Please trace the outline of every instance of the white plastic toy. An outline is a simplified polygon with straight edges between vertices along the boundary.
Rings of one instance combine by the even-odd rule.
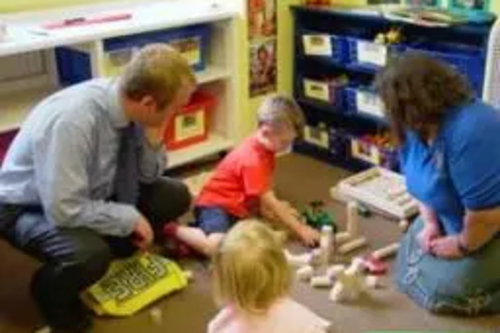
[[[366,276],[365,281],[366,286],[367,286],[374,289],[381,288],[382,286],[382,284],[380,280],[380,277],[375,275],[368,275],[370,276]]]
[[[50,333],[53,331],[49,328],[51,327],[46,326],[40,329],[35,331],[34,333]]]
[[[188,282],[192,282],[194,278],[194,276],[193,272],[189,270],[185,270],[184,273],[184,275],[188,281]]]
[[[339,253],[343,255],[347,254],[364,246],[367,244],[367,240],[363,237],[359,237],[340,246],[338,250]]]
[[[409,195],[406,189],[404,177],[392,171],[383,168],[375,167],[354,175],[339,182],[338,187],[331,190],[332,197],[338,197],[338,192],[349,201],[350,200],[358,201],[396,218],[399,220],[409,218],[417,214],[418,210],[417,202]]]
[[[321,231],[320,244],[320,261],[322,265],[327,265],[334,260],[335,254],[335,242],[333,232],[333,227],[329,225],[322,227]]]
[[[161,325],[163,320],[163,314],[161,309],[157,307],[154,308],[149,311],[150,317],[150,318],[153,323],[157,325]]]
[[[283,251],[288,262],[291,266],[298,267],[309,265],[312,261],[313,256],[312,253],[304,253],[297,255],[295,255],[291,253],[286,249]]]
[[[404,220],[400,220],[398,224],[398,227],[404,232],[409,228],[410,224],[410,222],[406,219],[402,219]]]
[[[329,279],[336,279],[338,275],[346,269],[347,268],[343,265],[339,264],[335,265],[334,265],[328,268],[326,272],[327,276],[331,278]]]
[[[359,233],[359,228],[358,209],[358,205],[356,202],[352,201],[347,204],[347,232],[351,238],[355,238],[358,237]]]
[[[339,244],[344,243],[347,241],[351,240],[351,238],[352,238],[348,232],[340,232],[335,235],[335,240],[336,244]]]
[[[312,266],[308,265],[301,267],[296,271],[297,276],[299,280],[307,282],[308,281],[312,278],[314,274],[314,270]]]
[[[356,300],[361,294],[367,292],[363,275],[362,276],[363,265],[362,261],[355,259],[347,269],[337,275],[337,280],[335,284],[330,293],[330,299],[335,302],[352,301]]]
[[[333,283],[329,276],[316,276],[312,278],[310,282],[311,286],[315,288],[331,288]]]
[[[396,242],[375,251],[371,254],[372,257],[379,260],[392,256],[396,254],[399,248],[399,243]]]

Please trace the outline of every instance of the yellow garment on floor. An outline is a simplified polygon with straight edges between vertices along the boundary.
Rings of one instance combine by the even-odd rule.
[[[116,260],[111,265],[106,275],[98,282],[86,290],[81,296],[86,305],[99,315],[118,316],[128,316],[132,315],[151,303],[175,291],[180,290],[186,287],[188,283],[186,276],[180,267],[175,263],[165,258],[158,255],[147,253],[140,253],[129,258]]]

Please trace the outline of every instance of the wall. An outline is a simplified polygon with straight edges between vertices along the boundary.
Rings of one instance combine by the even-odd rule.
[[[492,11],[498,14],[500,14],[500,1],[496,0],[491,0],[491,4],[490,6],[492,7]]]
[[[277,80],[277,88],[278,92],[292,94],[293,57],[293,24],[291,12],[289,6],[302,3],[302,0],[276,0],[277,2],[277,56],[278,71]],[[256,128],[256,112],[258,108],[265,96],[253,98],[249,99],[248,86],[249,75],[242,75],[245,77],[241,82],[241,96],[245,99],[249,101],[247,106],[244,111],[243,122],[241,129],[242,135],[247,135]],[[243,65],[248,74],[249,68],[249,43],[247,39],[244,43],[246,47],[244,49],[248,53],[243,57],[245,60]],[[245,26],[245,34],[241,36],[246,36],[247,30]],[[244,4],[246,7],[246,0],[244,0]]]

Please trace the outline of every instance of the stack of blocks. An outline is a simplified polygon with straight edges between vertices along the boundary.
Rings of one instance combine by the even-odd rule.
[[[367,294],[370,288],[377,288],[381,287],[380,278],[378,275],[363,275],[364,270],[375,274],[383,274],[386,270],[381,260],[396,253],[400,244],[395,243],[373,252],[365,258],[355,257],[347,268],[345,265],[336,264],[329,266],[334,260],[335,249],[332,250],[328,245],[328,241],[323,240],[319,243],[321,247],[310,252],[299,255],[293,255],[285,249],[285,254],[290,265],[297,267],[296,273],[299,280],[305,282],[309,282],[312,287],[317,288],[331,288],[330,295],[330,299],[335,302],[352,301],[356,300],[362,293]],[[349,202],[347,206],[347,231],[337,234],[332,240],[330,245],[334,244],[343,243],[337,250],[339,254],[345,255],[366,245],[366,238],[359,235],[358,208],[356,202]],[[325,275],[316,275],[317,268],[325,270]]]

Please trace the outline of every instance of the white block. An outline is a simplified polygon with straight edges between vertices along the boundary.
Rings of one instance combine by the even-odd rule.
[[[299,280],[304,281],[308,281],[312,278],[314,274],[314,268],[308,265],[300,268],[296,271],[297,276]]]
[[[349,202],[347,206],[347,233],[353,238],[357,237],[359,233],[359,223],[358,210],[358,206],[356,202]]]
[[[321,248],[314,248],[310,253],[311,256],[310,265],[316,266],[320,266],[324,264],[324,259],[323,252]]]
[[[349,267],[346,271],[347,274],[351,274],[363,272],[365,265],[363,258],[357,257],[351,261],[351,265]]]
[[[313,249],[311,254],[313,258],[318,258],[322,256],[322,249],[320,248],[317,248]]]
[[[367,241],[365,237],[362,237],[355,239],[344,244],[339,247],[338,252],[343,255],[353,251],[366,245]]]
[[[383,285],[382,284],[379,277],[374,275],[370,275],[365,278],[365,282],[366,286],[367,286],[374,289],[379,288]]]
[[[50,333],[53,331],[49,328],[51,327],[46,326],[40,329],[35,331],[34,333]]]
[[[188,282],[192,282],[194,278],[193,272],[189,270],[186,270],[182,273],[184,273],[184,275],[188,281]]]
[[[392,187],[387,190],[388,198],[391,200],[393,200],[402,195],[406,194],[406,188],[400,184],[397,185]]]
[[[403,206],[411,202],[412,198],[408,193],[406,193],[402,195],[395,199],[395,201],[398,205]]]
[[[161,325],[163,318],[163,314],[161,309],[157,307],[151,309],[149,314],[152,322],[157,325]]]
[[[347,232],[340,232],[335,235],[335,240],[336,244],[338,244],[346,242],[352,239],[351,235]]]
[[[312,259],[312,254],[310,253],[304,253],[299,255],[295,255],[291,253],[287,250],[285,248],[284,253],[286,258],[290,266],[299,267],[303,266],[308,265],[311,263]]]
[[[401,230],[406,231],[408,229],[409,225],[410,224],[408,220],[404,219],[400,221],[399,221],[398,225]]]
[[[385,247],[377,250],[373,252],[371,256],[374,258],[379,260],[396,254],[399,248],[399,243],[396,242]]]
[[[346,266],[342,265],[331,265],[327,270],[326,274],[332,279],[336,278],[338,275],[346,269]]]
[[[346,300],[346,292],[345,288],[342,284],[337,282],[334,286],[330,292],[329,299],[333,301],[334,302],[338,302],[336,303]]]
[[[310,282],[311,286],[315,288],[330,288],[332,287],[332,283],[331,279],[327,276],[315,276],[317,277],[313,277]]]

